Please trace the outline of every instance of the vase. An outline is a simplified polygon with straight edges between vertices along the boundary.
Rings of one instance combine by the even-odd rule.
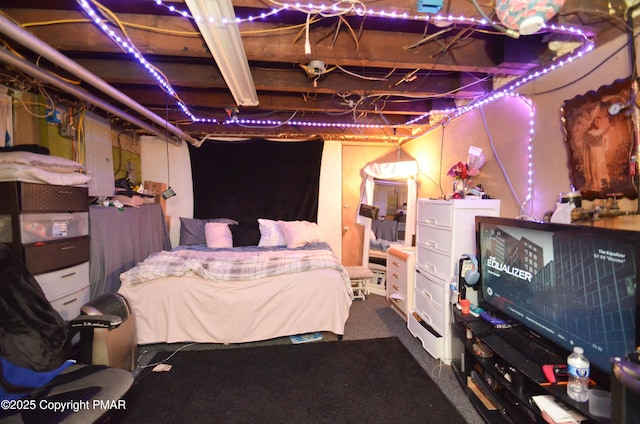
[[[453,192],[454,195],[458,194],[460,197],[464,198],[466,194],[467,187],[466,180],[462,179],[455,179],[452,184]]]

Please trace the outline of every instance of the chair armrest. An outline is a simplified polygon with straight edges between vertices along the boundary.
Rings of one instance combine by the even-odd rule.
[[[114,315],[81,315],[69,321],[71,328],[78,329],[89,327],[90,328],[106,328],[110,330],[118,327],[122,324],[123,320],[121,317]]]

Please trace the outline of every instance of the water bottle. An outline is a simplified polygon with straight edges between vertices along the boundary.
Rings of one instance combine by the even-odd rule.
[[[574,347],[573,352],[567,359],[567,368],[568,376],[567,395],[573,400],[577,402],[586,402],[588,397],[590,366],[589,360],[584,355],[584,350],[580,347]]]

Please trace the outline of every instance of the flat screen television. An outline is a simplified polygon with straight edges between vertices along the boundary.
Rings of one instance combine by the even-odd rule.
[[[640,232],[616,230],[577,225],[546,223],[494,217],[476,217],[477,251],[480,275],[479,290],[479,305],[527,332],[530,337],[558,355],[568,355],[575,345],[582,347],[591,363],[592,374],[597,382],[607,386],[611,367],[610,358],[634,352],[640,341],[638,313],[639,296],[637,290],[640,260]],[[596,375],[606,380],[602,382],[597,380]]]

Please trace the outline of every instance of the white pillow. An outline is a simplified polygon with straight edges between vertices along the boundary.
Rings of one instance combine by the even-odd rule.
[[[228,248],[233,247],[233,240],[231,231],[228,223],[220,223],[210,222],[205,224],[205,236],[207,247],[212,248]]]
[[[271,247],[286,246],[287,244],[283,234],[279,226],[277,221],[268,219],[258,219],[260,234],[259,247]]]
[[[303,246],[310,243],[323,242],[324,239],[317,224],[307,221],[278,221],[278,224],[284,236],[288,248],[302,247]]]
[[[64,173],[70,173],[87,169],[80,163],[62,157],[39,154],[31,152],[19,151],[12,151],[10,152],[4,152],[0,153],[0,163],[5,164],[14,163],[35,167],[49,172]]]

